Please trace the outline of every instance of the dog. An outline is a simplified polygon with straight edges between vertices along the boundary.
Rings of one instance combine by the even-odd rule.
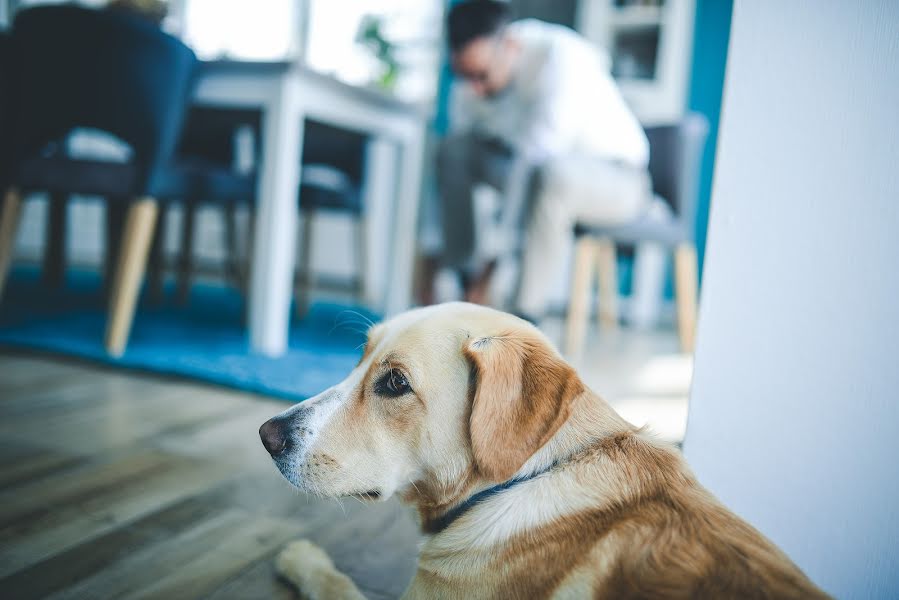
[[[678,451],[628,423],[582,381],[537,328],[515,316],[472,304],[450,303],[410,311],[370,328],[362,359],[343,382],[263,423],[259,435],[282,475],[297,488],[317,495],[382,501],[394,495],[416,508],[426,538],[420,550],[417,572],[403,597],[412,599],[523,598],[827,598],[793,562],[759,532],[727,509],[699,484]],[[310,598],[362,598],[352,581],[334,569],[326,554],[307,541],[291,543],[276,560],[279,573]]]

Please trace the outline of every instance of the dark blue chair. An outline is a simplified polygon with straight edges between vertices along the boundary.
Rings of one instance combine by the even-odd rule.
[[[617,307],[616,245],[654,242],[672,249],[675,261],[675,288],[681,348],[687,353],[693,350],[698,285],[696,248],[698,192],[702,159],[709,128],[707,119],[699,113],[688,113],[679,123],[649,127],[646,132],[650,148],[649,172],[654,195],[663,201],[668,209],[664,215],[649,213],[631,223],[614,226],[602,226],[580,223],[575,226],[576,247],[574,273],[592,273],[594,260],[600,272],[600,302],[606,304],[600,313],[600,320],[616,325],[618,320]],[[570,355],[579,355],[583,342],[587,316],[583,299],[588,297],[592,276],[573,277],[566,330],[566,352]]]
[[[364,282],[366,247],[365,211],[361,192],[363,183],[367,137],[359,133],[333,127],[313,121],[307,121],[304,136],[303,162],[299,200],[302,228],[300,240],[300,250],[297,258],[298,274],[295,292],[295,308],[298,315],[303,316],[308,309],[310,292],[316,282],[313,269],[313,237],[315,220],[318,213],[337,212],[348,216],[352,219],[354,229],[352,237],[356,266],[355,275],[349,283],[349,288],[359,300],[364,292]]]
[[[194,231],[196,210],[202,205],[211,204],[222,207],[225,211],[224,219],[225,245],[228,250],[225,272],[241,289],[246,286],[247,270],[236,254],[237,232],[235,215],[237,207],[243,205],[252,206],[255,202],[257,180],[254,165],[258,164],[261,115],[260,110],[211,107],[193,107],[189,111],[174,159],[164,175],[164,182],[159,197],[164,206],[179,202],[182,207],[180,250],[177,260],[177,295],[179,303],[187,303],[190,290],[190,278],[194,270]],[[164,261],[162,246],[162,229],[158,228],[151,253],[149,277],[152,297],[161,298]],[[252,144],[249,169],[238,169],[236,138],[241,130],[245,130]]]
[[[165,182],[163,175],[173,153],[191,95],[196,63],[194,53],[178,40],[160,31],[153,23],[122,11],[99,11],[66,5],[36,7],[18,13],[12,29],[12,84],[10,88],[13,119],[9,150],[10,166],[4,203],[4,235],[0,241],[0,278],[0,287],[6,278],[23,194],[41,190],[54,194],[92,194],[127,203],[127,214],[121,236],[122,248],[113,279],[105,344],[110,355],[120,356],[126,345],[158,211],[156,196]],[[125,162],[80,159],[69,156],[64,139],[75,128],[92,128],[112,134],[131,146],[131,158]]]
[[[255,205],[256,172],[241,173],[232,168],[236,161],[234,137],[238,127],[249,128],[256,142],[252,150],[258,165],[261,118],[259,112],[213,108],[199,108],[191,111],[183,133],[174,165],[167,171],[166,200],[183,202],[184,214],[182,225],[180,254],[177,258],[178,300],[185,303],[188,299],[194,265],[192,260],[195,209],[202,204],[221,205],[229,214],[225,215],[226,277],[235,280],[238,286],[245,288],[248,277],[246,262],[236,255],[237,238],[234,209],[241,204]],[[298,198],[302,227],[298,259],[299,271],[295,290],[297,314],[304,314],[308,306],[310,289],[313,285],[312,246],[316,215],[322,212],[338,212],[353,218],[355,229],[353,237],[356,275],[347,287],[359,297],[363,290],[365,239],[364,210],[361,192],[367,136],[313,121],[305,123],[301,181]],[[155,282],[161,280],[162,259],[154,259],[150,280]],[[161,289],[160,284],[154,283],[154,289]]]

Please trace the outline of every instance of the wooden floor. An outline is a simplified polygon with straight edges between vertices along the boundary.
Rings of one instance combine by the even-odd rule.
[[[257,427],[287,404],[221,388],[94,366],[66,359],[0,352],[0,599],[55,598],[295,598],[293,591],[276,579],[272,558],[291,538],[308,537],[322,546],[369,598],[396,598],[413,576],[419,536],[411,511],[394,501],[364,505],[354,500],[315,500],[295,491],[280,477],[258,440]],[[662,435],[677,442],[683,434],[691,366],[689,357],[678,355],[674,332],[591,336],[587,355],[576,364],[584,380],[636,424],[647,422]]]
[[[273,557],[289,539],[310,538],[326,549],[338,567],[352,577],[370,598],[397,598],[413,575],[418,535],[411,512],[394,502],[364,505],[351,499],[339,502],[311,499],[292,490],[280,477],[259,442],[257,430],[263,421],[285,408],[286,404],[228,390],[106,369],[75,362],[31,356],[0,354],[0,598],[293,598],[295,594],[275,577]]]

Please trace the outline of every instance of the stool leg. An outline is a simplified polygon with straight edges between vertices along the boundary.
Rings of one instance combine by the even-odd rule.
[[[16,188],[9,188],[4,197],[2,209],[2,215],[0,215],[0,298],[1,300],[9,272],[15,248],[16,236],[21,219],[22,211],[22,197]]]
[[[226,278],[236,289],[242,289],[240,266],[236,218],[236,206],[234,202],[229,202],[226,207],[223,214],[224,224],[225,266]]]
[[[241,289],[244,299],[243,323],[246,327],[249,322],[249,291],[251,284],[251,266],[253,262],[255,235],[256,215],[255,208],[252,204],[249,209],[244,262],[241,267]]]
[[[42,274],[44,284],[52,289],[57,289],[63,286],[65,274],[66,251],[67,215],[68,197],[64,194],[51,194],[49,197],[45,247]]]
[[[682,351],[690,353],[694,348],[697,306],[698,279],[697,274],[698,269],[696,249],[694,243],[682,243],[675,249],[675,287],[678,322],[678,330]]]
[[[256,218],[256,214],[254,209],[251,205],[248,212],[248,219],[246,237],[244,261],[241,268],[241,276],[244,295],[248,296],[251,275],[250,270],[253,258],[255,234]]]
[[[191,276],[193,271],[194,229],[196,210],[195,204],[191,202],[184,202],[183,207],[181,237],[179,248],[176,301],[181,305],[186,305],[189,300],[191,285]]]
[[[313,280],[311,255],[313,238],[313,228],[314,210],[304,210],[302,214],[302,234],[300,254],[298,258],[299,272],[295,289],[296,306],[296,313],[298,317],[303,317],[308,310],[310,289]]]
[[[120,357],[125,350],[133,319],[142,277],[144,272],[158,211],[157,202],[151,198],[142,198],[133,203],[128,210],[122,238],[122,248],[113,283],[105,341],[106,351],[113,357]]]
[[[590,290],[592,283],[593,266],[595,255],[595,244],[593,240],[585,236],[578,239],[575,246],[573,272],[567,318],[565,340],[565,351],[569,358],[578,357],[583,351],[586,329],[588,322],[588,306]]]
[[[633,329],[646,331],[655,328],[658,323],[662,300],[664,295],[664,287],[670,248],[658,242],[650,241],[642,241],[636,244],[633,262],[631,292],[629,306],[628,323]]]
[[[617,255],[614,241],[607,238],[602,238],[596,241],[596,255],[599,284],[598,303],[597,313],[600,326],[604,329],[612,331],[618,328],[619,320],[618,296]]]

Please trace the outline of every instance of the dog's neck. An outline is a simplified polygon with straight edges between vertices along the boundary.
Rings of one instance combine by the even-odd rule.
[[[588,389],[575,400],[571,414],[566,422],[552,438],[526,462],[518,472],[508,481],[498,482],[488,480],[481,475],[473,463],[453,484],[433,478],[417,481],[404,497],[405,502],[415,505],[419,512],[423,532],[429,534],[440,533],[466,512],[482,501],[512,487],[554,470],[564,468],[566,463],[610,440],[635,433],[634,427],[625,421],[599,396]]]

